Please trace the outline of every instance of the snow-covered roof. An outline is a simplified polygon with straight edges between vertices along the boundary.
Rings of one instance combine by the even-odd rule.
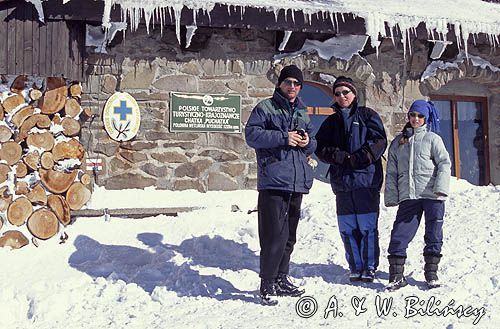
[[[405,43],[408,35],[421,23],[425,23],[431,39],[445,39],[449,29],[453,28],[459,45],[471,34],[486,33],[489,37],[490,43],[495,46],[499,44],[500,26],[500,4],[478,0],[378,0],[374,1],[358,0],[208,0],[103,0],[105,4],[102,21],[102,25],[109,28],[111,12],[114,5],[120,5],[123,19],[128,21],[134,31],[143,17],[148,27],[155,22],[162,23],[167,16],[175,18],[177,29],[179,31],[181,11],[184,7],[193,10],[193,18],[196,22],[196,13],[203,12],[209,15],[217,5],[224,5],[243,16],[246,8],[258,8],[275,13],[276,20],[280,11],[291,12],[292,16],[301,12],[305,17],[305,21],[310,21],[313,15],[331,20],[333,26],[345,14],[351,13],[364,19],[367,35],[371,37],[372,45],[376,46],[379,36],[387,36],[386,27],[399,29]],[[35,3],[41,0],[26,0]],[[64,4],[72,0],[63,0]]]
[[[417,27],[419,23],[424,22],[429,31],[434,30],[439,33],[447,34],[448,30],[448,24],[454,24],[456,36],[483,33],[490,35],[494,43],[498,45],[498,37],[500,33],[500,6],[494,3],[490,3],[479,0],[406,0],[379,0],[375,1],[351,0],[220,0],[206,0],[202,1],[188,0],[105,0],[105,10],[103,18],[103,26],[108,24],[112,5],[119,4],[125,16],[131,20],[132,28],[137,28],[139,17],[144,16],[149,26],[154,15],[160,17],[165,9],[172,11],[178,21],[182,8],[186,7],[196,12],[200,10],[209,13],[218,4],[242,8],[242,15],[246,7],[262,8],[275,13],[276,17],[280,10],[302,11],[306,17],[316,14],[321,14],[332,19],[332,24],[336,13],[352,13],[365,19],[367,34],[377,41],[379,35],[386,35],[385,25],[399,27],[401,31],[407,31]]]

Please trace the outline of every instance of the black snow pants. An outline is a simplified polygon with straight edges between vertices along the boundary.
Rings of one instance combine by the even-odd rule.
[[[300,211],[303,194],[284,191],[270,190],[260,190],[258,198],[258,226],[260,246],[260,278],[268,280],[276,279],[278,273],[288,274],[289,270],[290,256],[293,250],[296,240],[296,232],[300,215]]]

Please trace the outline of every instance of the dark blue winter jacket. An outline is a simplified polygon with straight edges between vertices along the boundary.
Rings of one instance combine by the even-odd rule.
[[[292,106],[277,88],[271,98],[259,102],[253,110],[246,125],[245,131],[246,141],[249,146],[255,149],[258,167],[257,190],[279,190],[303,193],[308,193],[313,183],[313,172],[311,167],[307,162],[307,157],[313,153],[316,147],[316,141],[313,135],[313,127],[304,104],[297,98]],[[309,134],[310,142],[305,148],[288,146],[288,132],[299,128],[303,129]]]
[[[375,188],[380,190],[383,180],[383,171],[381,158],[387,146],[387,139],[381,119],[375,111],[366,107],[358,106],[356,102],[351,107],[347,121],[342,116],[341,110],[337,104],[332,105],[334,112],[324,121],[316,135],[317,145],[316,154],[321,161],[330,164],[329,175],[333,192],[347,192],[362,188]],[[337,151],[345,151],[349,160],[340,164],[333,160]]]

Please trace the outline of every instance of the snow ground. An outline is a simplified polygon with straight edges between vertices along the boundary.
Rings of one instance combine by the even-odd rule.
[[[258,304],[258,254],[257,213],[246,214],[256,206],[257,191],[210,192],[143,190],[109,191],[99,188],[94,191],[90,208],[201,206],[199,210],[173,217],[158,216],[145,219],[95,218],[79,218],[64,230],[70,237],[63,245],[55,238],[41,242],[38,248],[31,244],[19,250],[0,249],[2,267],[0,285],[0,328],[44,329],[71,328],[308,328],[333,327],[360,328],[497,328],[500,321],[499,308],[500,254],[500,187],[476,187],[462,180],[453,180],[451,196],[446,205],[444,255],[439,275],[446,286],[428,291],[424,289],[422,249],[423,245],[423,225],[410,247],[406,271],[410,285],[393,293],[382,291],[388,279],[387,247],[396,209],[381,207],[380,228],[381,260],[376,283],[349,284],[347,267],[335,217],[335,203],[329,185],[316,181],[310,194],[304,198],[303,215],[298,230],[298,239],[292,259],[291,274],[295,281],[306,289],[306,295],[315,299],[318,307],[309,299],[288,298],[281,298],[277,307],[266,307]],[[393,302],[388,315],[377,315],[376,302]],[[446,310],[445,306],[464,315],[435,315],[439,311]],[[231,205],[238,205],[241,211],[231,213]],[[418,299],[424,306],[411,305]]]

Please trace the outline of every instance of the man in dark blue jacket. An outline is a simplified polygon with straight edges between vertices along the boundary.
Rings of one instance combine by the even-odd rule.
[[[305,292],[288,279],[290,256],[296,241],[296,232],[300,215],[300,211],[303,194],[308,193],[313,183],[313,173],[307,159],[316,149],[316,141],[311,135],[313,128],[305,106],[298,97],[303,83],[302,71],[296,65],[290,65],[283,68],[280,74],[276,90],[271,98],[261,101],[253,110],[249,118],[245,129],[246,141],[250,147],[255,149],[258,167],[257,186],[259,192],[258,201],[258,224],[260,247],[260,275],[261,279],[260,294],[263,305],[277,305],[276,296],[300,296]]]
[[[321,161],[330,164],[329,175],[332,189],[336,196],[337,219],[341,236],[343,241],[350,270],[350,281],[359,281],[372,282],[375,277],[375,272],[379,263],[378,220],[379,213],[380,191],[383,180],[383,171],[381,158],[387,146],[387,139],[382,121],[377,113],[372,109],[357,105],[357,91],[352,79],[342,76],[337,78],[333,86],[334,96],[334,113],[325,120],[316,135],[318,146],[315,153]]]

